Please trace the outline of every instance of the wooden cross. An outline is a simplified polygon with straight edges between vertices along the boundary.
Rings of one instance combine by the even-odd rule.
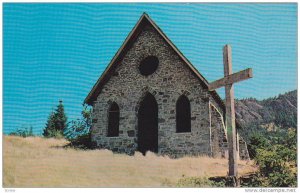
[[[251,68],[232,74],[232,66],[231,49],[231,45],[225,45],[223,49],[224,76],[224,77],[209,84],[208,90],[211,91],[221,87],[225,86],[225,90],[226,104],[225,102],[226,110],[226,124],[227,132],[229,147],[229,176],[233,176],[236,180],[238,175],[237,168],[237,155],[236,151],[237,147],[236,128],[235,121],[234,96],[234,90],[233,83],[239,82],[253,77],[252,70]]]

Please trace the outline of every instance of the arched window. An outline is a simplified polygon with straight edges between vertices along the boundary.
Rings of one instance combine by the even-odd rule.
[[[191,132],[191,115],[190,104],[189,100],[186,96],[182,95],[178,98],[176,105],[176,132],[178,133],[187,132]]]
[[[119,135],[119,117],[120,113],[119,112],[119,108],[117,104],[118,103],[113,102],[110,107],[109,111],[108,120],[108,131],[107,136],[110,137],[114,137]]]

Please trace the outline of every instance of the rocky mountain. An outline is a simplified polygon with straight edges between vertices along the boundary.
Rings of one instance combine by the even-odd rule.
[[[235,101],[236,117],[238,121],[242,127],[244,131],[251,129],[266,129],[269,131],[275,130],[278,128],[291,128],[289,127],[297,128],[297,89],[278,96],[259,101],[253,98],[244,99]]]

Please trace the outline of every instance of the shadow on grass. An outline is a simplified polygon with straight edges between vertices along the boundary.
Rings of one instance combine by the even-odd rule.
[[[65,148],[63,149],[69,148],[85,150],[93,150],[97,148],[96,143],[91,141],[91,137],[90,134],[85,134],[87,135],[82,135],[74,139],[70,139],[68,140],[69,142],[68,144],[60,146],[52,146],[52,148]]]

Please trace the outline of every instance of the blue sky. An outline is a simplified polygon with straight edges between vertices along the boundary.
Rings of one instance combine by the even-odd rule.
[[[253,68],[254,78],[235,85],[235,98],[253,97],[262,99],[292,90],[297,88],[297,3],[279,4],[178,4],[153,4],[149,3],[139,4],[107,4],[32,4],[4,3],[3,10],[3,97],[4,101],[3,108],[4,133],[8,133],[20,127],[33,126],[35,133],[41,133],[50,112],[58,103],[59,98],[64,101],[65,109],[69,120],[79,118],[83,100],[106,67],[143,12],[147,12],[150,16],[172,41],[209,82],[221,78],[223,74],[222,47],[226,44],[232,44],[233,70],[236,72],[249,67]],[[224,89],[218,89],[219,96],[224,97]]]

